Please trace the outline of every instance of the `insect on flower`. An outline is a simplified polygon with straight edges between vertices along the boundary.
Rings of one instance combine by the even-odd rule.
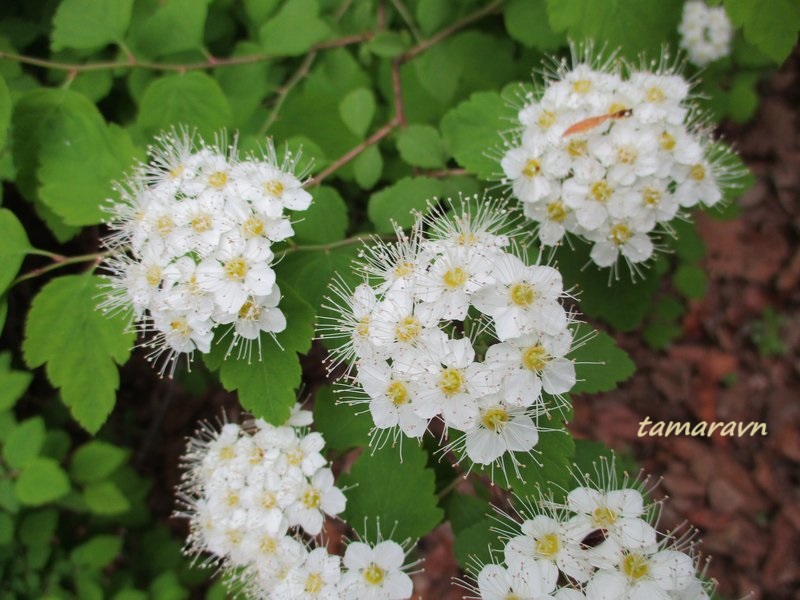
[[[584,119],[570,126],[563,132],[562,137],[567,137],[571,135],[588,131],[604,123],[610,119],[620,119],[630,117],[633,113],[633,109],[623,109],[617,111]]]

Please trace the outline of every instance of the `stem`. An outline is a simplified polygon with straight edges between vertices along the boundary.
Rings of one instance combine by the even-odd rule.
[[[295,252],[327,251],[356,244],[363,242],[377,239],[385,241],[397,241],[396,235],[379,235],[372,233],[360,233],[347,238],[326,244],[308,245],[294,245],[281,252],[277,253],[276,258],[282,258],[282,257]]]
[[[442,500],[443,499],[456,489],[458,485],[467,479],[465,475],[458,474],[450,483],[440,490],[437,494],[437,499]]]
[[[317,52],[311,52],[305,56],[298,68],[287,83],[278,90],[276,102],[267,119],[261,127],[258,133],[259,137],[264,137],[271,126],[277,120],[278,114],[286,98],[290,92],[301,80],[307,76],[313,63],[317,56]]]
[[[95,262],[96,265],[104,258],[112,253],[111,249],[106,251],[70,257],[65,257],[53,254],[51,257],[54,262],[50,264],[30,271],[16,278],[9,287],[11,287],[23,281],[35,278],[65,266],[87,262]],[[45,251],[40,251],[35,254],[41,254]],[[49,256],[49,253],[43,255]]]
[[[419,43],[423,39],[418,28],[417,28],[413,18],[408,9],[402,1],[403,0],[391,0],[392,4],[405,22],[412,34],[415,40]]]

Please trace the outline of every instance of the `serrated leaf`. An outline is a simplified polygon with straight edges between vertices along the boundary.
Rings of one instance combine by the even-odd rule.
[[[149,136],[153,136],[178,124],[182,124],[197,128],[198,133],[206,139],[211,139],[214,134],[229,125],[232,119],[230,106],[218,83],[206,74],[198,72],[168,75],[154,80],[146,89],[140,103],[138,122],[144,133]]]
[[[447,147],[460,165],[481,179],[488,179],[500,172],[499,161],[487,155],[490,150],[499,146],[501,140],[499,132],[507,130],[510,123],[506,118],[510,112],[501,96],[495,92],[479,92],[474,94],[467,100],[448,112],[442,120],[441,129]]]
[[[344,515],[345,520],[364,538],[368,531],[374,533],[376,518],[384,526],[394,527],[394,539],[419,538],[437,525],[443,517],[443,512],[437,505],[434,473],[426,467],[428,454],[412,443],[405,443],[402,449],[402,463],[398,448],[389,444],[373,453],[371,449],[364,452],[353,465],[349,474],[340,476],[339,487],[351,487],[347,493],[347,505]]]
[[[125,513],[129,511],[131,507],[129,500],[126,496],[114,482],[107,480],[88,484],[84,489],[82,495],[84,501],[91,512],[97,515],[116,515]]]
[[[339,113],[342,120],[351,132],[360,137],[363,137],[369,129],[375,114],[376,106],[374,95],[371,90],[364,88],[358,88],[353,90],[343,97],[339,105]]]
[[[330,29],[319,17],[319,6],[316,0],[293,0],[283,4],[279,12],[262,26],[259,32],[259,38],[262,48],[266,53],[278,56],[298,56],[304,54],[315,44],[325,39],[330,34]]]
[[[402,178],[394,184],[371,195],[368,204],[368,215],[370,220],[375,226],[377,233],[390,233],[394,231],[392,221],[396,222],[402,228],[410,227],[414,221],[413,210],[425,211],[428,201],[441,196],[443,192],[443,184],[438,180],[426,177]]]
[[[0,148],[6,147],[5,146],[8,128],[11,122],[12,106],[12,99],[7,85],[4,78],[0,75]]]
[[[532,451],[533,456],[527,457],[521,453],[516,453],[514,457],[522,463],[515,469],[507,453],[503,458],[504,465],[498,483],[521,497],[535,498],[543,491],[553,487],[557,493],[559,488],[568,489],[570,481],[570,467],[574,453],[574,441],[558,414],[553,414],[551,420],[539,419],[539,439]],[[494,474],[497,478],[497,468]]]
[[[9,371],[0,372],[0,412],[12,408],[16,402],[26,391],[32,379],[32,374],[25,371]]]
[[[285,281],[314,308],[318,307],[335,272],[352,282],[355,278],[351,264],[358,250],[358,245],[354,245],[323,252],[295,253],[288,256],[276,266],[279,281]]]
[[[276,71],[270,62],[262,61],[250,64],[232,65],[226,65],[214,70],[214,76],[230,105],[233,118],[231,125],[246,132],[246,125],[265,99],[278,86]],[[261,51],[261,47],[252,42],[245,41],[237,43],[231,55],[232,58],[257,54]]]
[[[93,275],[70,275],[54,279],[43,287],[34,299],[26,323],[23,350],[25,361],[32,368],[45,365],[48,378],[55,387],[60,388],[62,399],[78,422],[90,432],[96,432],[103,423],[114,406],[119,380],[117,366],[125,363],[129,357],[135,336],[133,332],[126,332],[126,319],[122,316],[108,316],[95,309],[101,292],[102,279]],[[93,340],[91,344],[78,343],[85,339]]]
[[[15,277],[27,253],[31,248],[26,232],[16,216],[8,209],[0,208],[0,295],[1,297]]]
[[[44,441],[45,433],[44,420],[40,417],[33,417],[19,423],[10,433],[6,439],[2,449],[3,460],[13,469],[18,470],[22,469],[39,455]]]
[[[379,148],[376,144],[365,149],[353,162],[353,170],[356,182],[362,189],[367,190],[372,189],[381,177],[383,169],[383,159]]]
[[[445,167],[446,158],[443,142],[438,131],[433,127],[426,125],[410,125],[398,133],[397,140],[397,147],[402,158],[408,165],[429,168]]]
[[[111,563],[119,554],[122,548],[122,539],[114,535],[97,535],[74,549],[70,554],[70,559],[72,563],[79,567],[86,567],[94,569],[102,569]]]
[[[137,56],[159,57],[175,53],[202,48],[204,29],[206,21],[208,5],[212,0],[141,0],[135,3],[132,21],[127,42]]]
[[[676,288],[686,297],[692,299],[702,298],[706,293],[708,286],[708,279],[706,273],[699,265],[691,264],[684,264],[679,266],[673,278],[673,282]]]
[[[399,33],[391,31],[381,31],[374,36],[366,45],[370,52],[378,56],[386,58],[393,58],[403,53],[408,47],[408,43],[405,37]]]
[[[330,386],[324,386],[317,391],[314,402],[314,419],[315,429],[324,436],[327,447],[332,450],[343,451],[360,446],[366,447],[370,442],[369,431],[374,426],[368,411],[356,411],[353,406],[337,405],[337,396]]]
[[[620,2],[616,0],[547,0],[549,22],[554,31],[567,33],[569,37],[577,42],[592,41],[605,43],[609,50],[620,48],[623,53],[632,58],[643,52],[648,52],[652,58],[658,57],[664,40],[677,30],[680,14],[673,3],[656,0],[638,0],[634,2]]]
[[[70,484],[66,474],[54,460],[46,458],[37,458],[26,465],[15,484],[15,495],[22,504],[30,506],[38,506],[56,500],[69,492]]]
[[[313,202],[308,210],[298,215],[299,219],[293,226],[295,233],[295,241],[299,244],[325,244],[337,241],[343,238],[348,225],[347,206],[337,190],[327,186],[319,186],[311,189]]]
[[[446,519],[450,522],[454,535],[457,536],[464,530],[476,523],[482,521],[492,510],[488,501],[476,496],[458,493],[452,493],[446,497],[444,504]]]
[[[109,443],[97,440],[93,440],[83,445],[75,451],[70,464],[70,473],[75,482],[84,483],[97,481],[107,478],[123,464],[128,457],[129,451]]]
[[[32,547],[49,545],[55,532],[58,522],[58,511],[51,509],[43,509],[28,513],[20,524],[19,532],[20,540],[25,546]]]
[[[490,530],[496,526],[496,522],[487,517],[472,524],[455,535],[453,550],[455,557],[463,570],[475,564],[475,559],[480,564],[488,564],[492,562],[490,547],[499,546],[497,535]]]
[[[742,27],[746,41],[753,45],[778,64],[782,63],[789,55],[796,44],[800,27],[800,6],[792,0],[774,0],[768,3],[764,3],[757,0],[724,0],[725,7],[733,23]]]
[[[88,49],[98,48],[110,43],[122,40],[130,22],[133,4],[133,0],[114,0],[110,2],[106,0],[62,0],[59,5],[53,18],[53,32],[51,38],[51,47],[55,51],[65,48]]]
[[[506,4],[503,10],[504,23],[510,37],[528,47],[546,51],[553,51],[564,45],[566,41],[564,33],[557,33],[552,30],[548,21],[547,0],[513,0]]]
[[[575,361],[577,384],[572,388],[571,393],[593,393],[607,391],[617,388],[617,384],[630,378],[635,371],[635,365],[626,352],[618,347],[613,339],[607,334],[601,331],[586,340],[584,344],[570,353],[568,357]],[[574,330],[574,339],[579,340],[586,338],[591,335],[591,327],[580,323]]]

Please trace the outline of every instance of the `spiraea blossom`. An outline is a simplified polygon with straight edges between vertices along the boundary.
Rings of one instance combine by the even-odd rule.
[[[694,545],[695,531],[690,529],[682,533],[657,531],[661,504],[650,500],[647,480],[618,477],[613,461],[602,461],[594,476],[576,474],[577,486],[568,493],[564,502],[555,502],[551,495],[535,503],[518,498],[512,514],[498,511],[496,532],[503,547],[489,564],[475,564],[471,571],[472,580],[458,583],[475,595],[469,597],[485,600],[511,597],[564,600],[709,600],[715,585],[705,578],[705,565],[701,566]]]
[[[546,246],[557,246],[568,236],[575,236],[591,244],[591,259],[597,266],[617,268],[620,257],[636,275],[640,266],[652,257],[663,234],[673,234],[669,222],[695,205],[712,206],[723,200],[723,190],[736,175],[729,153],[707,135],[691,99],[689,84],[676,69],[665,64],[640,68],[613,58],[601,64],[592,63],[590,47],[571,69],[564,62],[548,73],[541,91],[527,96],[518,114],[518,126],[501,160],[503,180],[522,205],[525,215],[535,222],[540,242]]]
[[[364,281],[353,290],[341,282],[334,283],[326,317],[320,322],[321,337],[334,343],[330,363],[332,371],[346,365],[343,401],[366,407],[373,419],[376,444],[408,437],[420,439],[435,419],[451,432],[454,439],[443,449],[482,465],[501,464],[506,453],[533,453],[539,438],[539,416],[564,406],[564,396],[576,382],[575,364],[567,357],[573,346],[572,317],[562,305],[566,295],[560,274],[555,268],[527,260],[514,242],[518,220],[501,202],[476,198],[452,203],[418,218],[409,235],[397,229],[398,243],[376,242],[363,250],[358,270]]]
[[[286,319],[279,307],[281,294],[272,265],[274,258],[272,245],[294,235],[289,211],[304,211],[311,203],[311,195],[302,188],[302,174],[295,174],[299,156],[287,153],[281,162],[271,141],[265,147],[262,155],[238,158],[235,144],[226,148],[222,140],[210,146],[185,132],[163,135],[151,150],[152,161],[139,167],[119,189],[120,197],[111,207],[110,234],[104,242],[113,252],[106,262],[109,295],[102,305],[103,309],[130,312],[138,330],[148,336],[145,345],[152,348],[149,360],[162,361],[161,372],[174,371],[177,357],[208,352],[218,327],[229,340],[229,352],[235,348],[250,359],[254,344],[259,350],[262,331],[274,335],[286,328]]]
[[[726,56],[730,54],[733,31],[733,27],[723,6],[710,7],[703,0],[690,0],[684,4],[681,22],[678,29],[680,36],[680,45],[687,53],[689,61],[698,66],[703,66]]]

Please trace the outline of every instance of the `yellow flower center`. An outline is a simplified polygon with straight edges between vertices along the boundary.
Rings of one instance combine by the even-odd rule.
[[[667,151],[671,151],[675,148],[676,144],[675,137],[668,132],[665,131],[660,134],[659,141],[660,146],[663,150]]]
[[[548,218],[552,221],[559,223],[563,222],[567,215],[567,211],[564,205],[560,200],[556,200],[546,205]]]
[[[591,81],[587,80],[576,80],[572,85],[572,89],[575,93],[584,94],[588,93],[591,89],[592,85]]]
[[[404,343],[408,343],[414,341],[419,335],[422,329],[421,325],[417,319],[412,316],[407,316],[399,322],[396,328],[395,333],[397,340]]]
[[[355,334],[359,337],[367,337],[369,334],[369,330],[370,318],[368,314],[359,320],[355,327]]]
[[[629,148],[619,148],[617,152],[617,157],[618,161],[622,164],[632,164],[636,161],[637,157],[636,151]]]
[[[241,530],[226,530],[226,536],[232,545],[238,545],[242,540],[243,536]]]
[[[556,116],[554,112],[548,111],[543,111],[537,120],[538,125],[543,129],[547,129],[553,125],[556,121]]]
[[[590,194],[596,201],[604,203],[611,197],[613,190],[605,180],[601,180],[592,184],[590,188]]]
[[[656,86],[648,88],[645,95],[647,102],[654,103],[661,103],[666,99],[666,95],[664,91],[660,88]]]
[[[645,205],[652,206],[658,205],[661,199],[662,195],[661,191],[655,188],[649,186],[644,188],[643,193],[643,200]]]
[[[265,554],[273,554],[277,551],[278,545],[277,540],[270,536],[264,536],[261,540],[259,544],[259,549]]]
[[[265,183],[264,188],[265,192],[270,195],[275,196],[280,196],[284,191],[284,185],[280,181],[272,180]]]
[[[541,166],[540,162],[535,159],[529,159],[526,163],[522,170],[523,175],[528,178],[532,178],[538,175],[541,170]]]
[[[442,371],[439,378],[438,387],[445,395],[450,396],[462,392],[464,388],[464,375],[459,369],[451,368],[447,368]]]
[[[369,584],[373,586],[377,586],[381,584],[385,577],[385,571],[375,564],[371,562],[368,567],[363,570],[362,575],[364,580]]]
[[[216,171],[209,176],[208,181],[211,186],[215,188],[220,189],[224,187],[227,183],[228,177],[227,173],[220,171]]]
[[[606,528],[614,524],[617,520],[618,516],[615,511],[607,507],[597,507],[592,514],[592,520],[595,525],[600,528]]]
[[[181,336],[187,337],[191,333],[191,329],[185,319],[176,319],[169,324],[173,332]]]
[[[185,171],[185,167],[182,165],[178,165],[170,170],[168,174],[171,179],[176,179],[182,176]]]
[[[638,580],[648,575],[649,571],[649,565],[645,556],[637,553],[630,553],[622,560],[621,568],[622,572],[631,580]]]
[[[211,216],[206,214],[202,214],[194,217],[191,221],[191,226],[194,231],[198,233],[202,233],[208,231],[212,228],[213,224],[213,220]]]
[[[588,142],[584,139],[579,139],[573,138],[568,142],[567,147],[567,152],[571,157],[575,158],[586,155],[588,151]]]
[[[230,460],[234,458],[236,454],[234,448],[231,446],[226,446],[220,449],[219,454],[220,459],[225,460]]]
[[[494,407],[485,411],[481,416],[481,421],[486,428],[497,433],[502,431],[509,420],[509,414],[505,409],[498,407]]]
[[[249,462],[254,465],[259,463],[263,460],[264,456],[264,452],[262,448],[255,446],[251,452]]]
[[[705,167],[701,164],[696,164],[691,167],[690,172],[690,177],[697,181],[701,181],[705,179],[706,175],[706,171]]]
[[[229,492],[226,497],[226,502],[227,506],[232,508],[238,505],[240,501],[239,495],[234,492]]]
[[[413,274],[414,270],[414,263],[407,261],[405,261],[400,263],[394,268],[393,273],[396,278],[402,278],[407,277]]]
[[[174,226],[174,222],[172,218],[168,215],[163,215],[156,220],[155,227],[159,235],[164,236],[168,235],[173,230]]]
[[[317,573],[313,573],[308,576],[306,581],[305,588],[305,592],[311,594],[318,594],[322,590],[323,586],[323,581],[321,576]]]
[[[154,265],[148,268],[145,273],[145,278],[147,282],[150,286],[156,287],[160,284],[162,276],[162,271],[160,267]]]
[[[558,536],[552,533],[551,534],[547,534],[536,540],[535,545],[535,550],[538,556],[549,559],[556,556],[560,549],[560,542]]]
[[[395,406],[400,406],[404,404],[408,401],[408,395],[409,397],[407,386],[402,381],[394,381],[387,387],[386,395]]]
[[[477,236],[471,232],[465,233],[460,233],[456,239],[456,244],[460,246],[471,246],[477,243]]]
[[[608,113],[610,114],[614,114],[629,110],[629,107],[621,103],[615,102],[610,105]]]
[[[303,451],[298,447],[293,449],[286,452],[286,456],[287,460],[291,465],[296,466],[300,465],[302,463],[304,456]]]
[[[513,304],[522,307],[530,306],[534,301],[536,297],[535,291],[531,285],[527,283],[521,282],[512,285],[509,290],[509,297]]]
[[[255,216],[250,216],[242,225],[242,229],[245,235],[249,237],[257,237],[263,234],[265,227],[264,221]]]
[[[624,224],[620,223],[613,226],[610,231],[609,237],[614,244],[619,245],[625,244],[627,242],[632,238],[633,234],[629,228]]]
[[[227,262],[224,266],[225,273],[228,278],[235,281],[242,281],[245,277],[248,270],[247,264],[245,260],[241,258],[235,258]]]
[[[269,510],[277,506],[277,499],[276,495],[272,492],[267,491],[262,497],[261,504],[263,508]]]
[[[468,274],[462,267],[456,267],[449,270],[443,275],[443,281],[448,288],[455,289],[463,286],[468,281]]]
[[[261,307],[253,302],[252,300],[246,300],[240,309],[238,314],[240,319],[245,320],[249,320],[254,321],[259,319],[261,314]]]
[[[524,350],[522,354],[522,363],[524,367],[532,371],[542,371],[549,360],[549,356],[547,352],[541,344],[536,344]]]
[[[312,488],[308,488],[303,494],[301,500],[304,505],[309,509],[315,509],[319,507],[321,500],[321,496],[319,490]]]

